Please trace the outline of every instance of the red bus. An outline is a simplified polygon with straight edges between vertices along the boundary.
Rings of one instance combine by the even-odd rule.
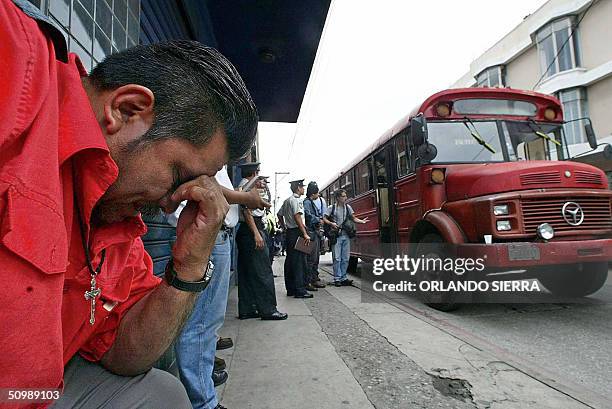
[[[321,190],[329,206],[334,204],[334,192],[341,188],[348,190],[349,203],[359,218],[370,217],[367,224],[357,226],[357,237],[352,241],[349,268],[354,270],[358,258],[368,261],[385,255],[383,250],[401,243],[442,242],[460,246],[469,245],[470,251],[487,256],[487,267],[503,270],[524,270],[523,278],[545,266],[572,265],[556,274],[553,268],[537,277],[544,286],[555,295],[585,296],[597,291],[606,281],[612,253],[611,193],[603,171],[589,165],[570,161],[568,148],[564,140],[562,107],[556,98],[538,93],[504,88],[448,89],[433,95],[381,136]],[[587,138],[592,147],[597,146],[589,120],[585,117]]]

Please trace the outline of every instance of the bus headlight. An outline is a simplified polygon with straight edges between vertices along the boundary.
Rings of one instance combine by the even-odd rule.
[[[509,208],[507,204],[503,204],[505,205],[495,205],[493,208],[493,212],[495,216],[508,215],[509,213]]]
[[[507,231],[511,230],[511,224],[509,220],[502,220],[496,222],[496,226],[498,231]]]
[[[550,224],[546,223],[541,223],[537,228],[537,233],[539,237],[545,240],[549,240],[553,238],[554,236],[554,230],[552,226]]]

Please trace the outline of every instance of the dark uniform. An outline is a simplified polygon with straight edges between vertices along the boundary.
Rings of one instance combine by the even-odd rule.
[[[268,249],[266,245],[261,249],[256,248],[255,236],[249,227],[242,213],[236,236],[236,242],[238,249],[238,261],[237,265],[238,275],[239,318],[254,318],[260,316],[264,319],[285,319],[287,315],[278,312],[275,291],[273,273],[270,265]],[[251,212],[256,226],[265,242],[266,237],[262,220],[263,210],[252,210]],[[258,167],[259,163],[248,163],[241,166],[243,174],[253,172]],[[244,187],[250,179],[245,178],[239,183],[239,188]]]
[[[307,267],[306,254],[294,249],[297,239],[303,235],[295,220],[294,215],[300,214],[304,223],[304,211],[303,202],[300,198],[300,194],[294,194],[285,200],[279,212],[284,222],[286,229],[285,237],[287,254],[284,265],[284,270],[285,286],[287,291],[287,295],[298,298],[313,297],[306,290],[306,281]],[[303,180],[289,182],[294,186],[303,186]]]

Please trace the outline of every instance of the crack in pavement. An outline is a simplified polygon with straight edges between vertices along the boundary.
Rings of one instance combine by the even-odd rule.
[[[467,381],[461,380],[455,389],[457,393],[442,393],[453,388],[444,389],[443,381],[434,381],[435,376],[430,375],[404,354],[379,333],[372,328],[326,290],[320,290],[314,300],[305,300],[305,303],[336,350],[366,394],[373,406],[378,409],[419,408],[427,409],[434,408],[475,408]]]

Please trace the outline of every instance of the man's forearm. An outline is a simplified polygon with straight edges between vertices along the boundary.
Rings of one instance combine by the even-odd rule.
[[[189,317],[199,293],[184,292],[168,285],[164,280],[154,291],[135,304],[122,319],[115,342],[112,347],[104,356],[101,361],[102,365],[110,371],[123,376],[133,376],[149,370],[179,334],[184,324]]]
[[[258,236],[256,235],[260,233],[256,225],[253,217],[251,213],[248,209],[243,209],[244,217],[245,217],[245,221],[250,229],[254,236]]]
[[[246,192],[238,191],[222,187],[222,190],[225,197],[229,204],[242,204],[244,205],[246,200],[245,199]]]
[[[294,218],[303,236],[309,236],[306,229],[304,224],[300,213],[294,215]]]

